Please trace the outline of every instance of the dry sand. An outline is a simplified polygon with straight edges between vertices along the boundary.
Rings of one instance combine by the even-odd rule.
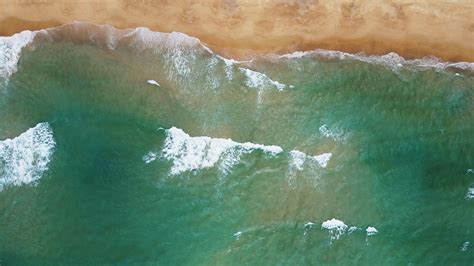
[[[0,0],[0,35],[9,35],[27,29],[37,29],[61,25],[73,21],[83,21],[98,24],[108,24],[120,28],[144,26],[156,31],[168,32],[173,31],[183,32],[200,39],[215,51],[225,56],[242,59],[265,53],[285,53],[297,50],[310,50],[318,48],[343,51],[355,53],[363,51],[368,54],[385,54],[389,52],[395,52],[407,58],[417,58],[433,55],[448,61],[474,61],[474,0],[414,0],[410,1],[368,0],[336,0],[332,1],[302,0],[165,0],[158,1],[145,0]]]

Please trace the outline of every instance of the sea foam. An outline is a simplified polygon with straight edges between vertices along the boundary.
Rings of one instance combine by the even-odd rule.
[[[160,155],[152,150],[142,157],[143,161],[148,164],[160,157],[168,160],[172,162],[172,166],[170,172],[171,175],[177,175],[186,172],[204,169],[218,166],[223,174],[227,174],[234,165],[238,164],[243,154],[248,154],[258,149],[268,155],[273,156],[284,152],[282,147],[275,145],[266,145],[247,142],[242,143],[223,138],[214,138],[206,136],[199,136],[193,137],[186,133],[181,129],[173,127],[165,130],[166,138]],[[314,156],[309,155],[297,150],[293,150],[288,153],[290,161],[290,169],[303,170],[304,162],[314,162],[322,168],[326,167],[332,155],[331,153],[325,153]]]
[[[177,175],[184,172],[209,168],[214,166],[219,163],[220,168],[225,172],[239,162],[241,155],[251,152],[255,150],[260,150],[269,155],[276,155],[283,151],[281,147],[272,145],[268,145],[256,144],[248,142],[242,143],[236,142],[230,139],[218,138],[211,138],[206,136],[192,137],[179,128],[173,127],[165,131],[167,136],[165,142],[162,152],[162,157],[172,161],[172,166],[170,172],[171,175]]]
[[[372,236],[378,233],[378,230],[374,227],[370,226],[369,225],[366,229],[367,236]]]
[[[304,163],[308,161],[312,161],[317,162],[320,167],[325,168],[327,167],[328,163],[332,156],[332,153],[325,153],[318,155],[314,156],[308,155],[300,151],[296,150],[292,150],[291,152],[290,150],[291,166],[293,167],[297,170],[301,171],[304,167]]]
[[[239,69],[247,78],[246,84],[248,87],[255,88],[262,88],[268,86],[273,86],[279,90],[280,91],[284,90],[286,87],[286,85],[279,82],[271,79],[266,75],[262,73],[248,69],[248,68],[239,67]]]
[[[311,51],[298,51],[291,53],[282,55],[278,55],[275,57],[282,59],[293,59],[307,57],[321,57],[331,59],[360,61],[362,62],[381,65],[385,66],[393,70],[397,70],[403,67],[437,68],[435,69],[456,68],[470,71],[474,71],[474,63],[470,62],[445,62],[434,56],[429,56],[418,59],[406,59],[394,52],[383,55],[367,55],[364,53],[358,53],[354,54],[338,51],[320,49],[316,49]]]
[[[168,33],[154,32],[147,28],[143,27],[139,27],[123,35],[123,38],[130,40],[130,44],[134,47],[140,50],[148,49],[164,56],[165,60],[165,65],[168,75],[168,80],[181,81],[185,81],[193,71],[194,63],[196,60],[197,53],[207,51],[198,39],[187,35],[183,33],[175,32]]]
[[[331,129],[325,124],[324,124],[319,127],[319,132],[322,136],[333,139],[335,141],[344,141],[344,133],[340,130],[335,129]]]
[[[332,241],[340,239],[340,237],[346,233],[350,234],[360,229],[359,227],[353,226],[350,227],[343,222],[343,221],[333,218],[322,223],[321,227],[322,229],[326,229],[329,231],[330,239],[330,243],[331,245]],[[375,227],[371,226],[369,226],[365,229],[367,237],[377,235],[378,231]]]
[[[337,240],[345,233],[348,228],[348,227],[343,221],[333,218],[322,223],[321,228],[329,230],[331,242],[333,240]]]
[[[357,231],[362,231],[363,229],[356,226],[349,226],[342,221],[334,218],[324,221],[321,225],[321,229],[328,230],[330,239],[329,244],[331,245],[334,240],[338,240],[345,234],[351,234]],[[372,236],[377,235],[378,231],[375,227],[369,226],[365,229],[367,236]],[[309,230],[311,230],[315,223],[311,222],[308,222],[303,225],[304,233],[305,236]]]
[[[244,61],[229,59],[215,53],[206,45],[197,38],[178,32],[165,33],[152,31],[144,27],[139,27],[134,29],[120,30],[108,25],[98,25],[82,22],[75,22],[57,27],[38,31],[26,31],[7,37],[0,37],[0,75],[7,80],[16,70],[17,64],[22,48],[33,41],[36,35],[41,31],[42,41],[53,41],[69,40],[66,33],[71,34],[76,33],[88,33],[90,42],[113,50],[126,39],[126,44],[139,49],[150,49],[163,54],[167,60],[166,65],[170,79],[178,79],[188,77],[193,71],[194,62],[196,55],[205,53],[210,54],[223,61],[226,76],[229,80],[233,80],[233,73],[234,65],[251,65],[255,59]],[[367,55],[363,53],[354,54],[338,51],[317,49],[310,51],[298,51],[288,54],[276,55],[280,59],[293,59],[305,57],[321,57],[342,60],[355,60],[375,64],[383,65],[396,70],[406,67],[438,68],[436,69],[453,68],[474,71],[474,62],[445,62],[435,57],[426,57],[419,59],[408,60],[393,52],[385,55]],[[264,74],[241,66],[240,71],[246,75],[248,79],[246,83],[251,87],[263,84],[273,86],[280,90],[286,87],[292,87],[270,79]],[[275,55],[268,55],[264,57],[275,57]]]
[[[21,51],[23,48],[33,41],[36,33],[31,31],[24,31],[13,35],[9,37],[0,37],[0,76],[7,82],[10,76],[17,71],[17,65],[20,57]]]
[[[34,184],[41,178],[43,174],[48,168],[56,144],[53,135],[52,129],[48,123],[41,123],[14,138],[0,141],[0,190],[9,186],[16,186]]]
[[[474,197],[474,187],[470,188],[469,187],[465,197],[468,199],[473,199]]]
[[[461,245],[461,249],[459,249],[463,252],[467,251],[469,247],[470,243],[471,242],[467,241],[465,242]]]
[[[59,29],[65,26],[74,25],[88,27],[94,26],[104,33],[114,37],[106,38],[108,47],[114,48],[122,37],[133,37],[141,47],[156,48],[156,44],[169,47],[192,47],[214,55],[224,62],[226,66],[231,66],[235,64],[251,64],[255,59],[240,61],[225,58],[217,54],[199,39],[180,32],[173,32],[169,33],[155,32],[145,27],[140,27],[130,30],[120,30],[107,25],[97,25],[81,22],[76,22],[53,28],[48,29]],[[414,66],[428,68],[456,68],[465,70],[474,71],[474,63],[470,62],[446,62],[434,56],[428,56],[417,59],[406,59],[394,52],[391,52],[384,55],[367,55],[363,52],[354,54],[340,51],[321,49],[317,49],[309,51],[296,51],[288,54],[276,55],[276,58],[291,59],[314,56],[318,56],[332,59],[347,60],[355,60],[368,63],[384,65],[392,69],[397,69],[407,66]],[[126,32],[122,36],[114,34],[119,31]],[[275,57],[275,55],[266,55],[265,57]]]

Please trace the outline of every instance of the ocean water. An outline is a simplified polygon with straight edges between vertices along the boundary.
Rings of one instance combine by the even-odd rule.
[[[281,56],[270,55],[243,62],[224,58],[214,53],[198,40],[180,33],[156,33],[143,28],[122,31],[109,27],[78,23],[36,32],[26,32],[0,40],[0,265],[47,264],[257,265],[473,265],[474,256],[474,79],[472,63],[444,63],[432,58],[405,60],[395,54],[375,57],[320,50]]]

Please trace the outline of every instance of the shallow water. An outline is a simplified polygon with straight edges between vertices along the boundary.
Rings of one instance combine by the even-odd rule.
[[[83,24],[43,34],[22,50],[17,71],[0,88],[0,151],[8,139],[16,143],[12,151],[32,151],[31,143],[45,141],[39,137],[29,142],[16,141],[23,133],[43,122],[50,127],[54,141],[35,153],[17,152],[20,156],[0,155],[0,181],[3,188],[0,192],[0,259],[2,264],[93,264],[116,263],[128,264],[247,265],[297,265],[334,264],[351,265],[450,264],[465,265],[474,262],[473,240],[474,195],[469,194],[469,188],[474,187],[474,77],[459,70],[361,61],[353,58],[342,59],[313,54],[293,58],[277,57],[260,58],[250,62],[229,62],[215,55],[184,35],[161,35],[145,31],[116,39],[82,36],[115,36],[102,28],[88,31]],[[39,167],[44,164],[48,166],[33,172],[21,171],[27,166]],[[332,228],[325,223],[333,218],[344,223]],[[155,79],[160,87],[146,81]]]

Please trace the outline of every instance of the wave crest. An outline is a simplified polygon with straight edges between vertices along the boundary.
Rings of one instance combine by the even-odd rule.
[[[161,153],[161,157],[172,162],[170,173],[173,176],[184,173],[218,166],[221,172],[225,175],[229,173],[232,167],[239,163],[242,155],[251,153],[257,149],[268,155],[273,156],[283,153],[284,151],[282,147],[275,145],[269,145],[257,144],[249,142],[242,143],[223,138],[213,138],[206,136],[202,136],[192,137],[179,128],[173,127],[166,130],[166,138]],[[326,167],[333,153],[325,153],[315,156],[311,156],[297,150],[293,150],[287,154],[289,157],[289,167],[290,173],[295,174],[297,170],[302,172],[305,162],[313,162],[322,168]],[[158,152],[150,151],[142,157],[143,161],[148,164],[159,158]]]

